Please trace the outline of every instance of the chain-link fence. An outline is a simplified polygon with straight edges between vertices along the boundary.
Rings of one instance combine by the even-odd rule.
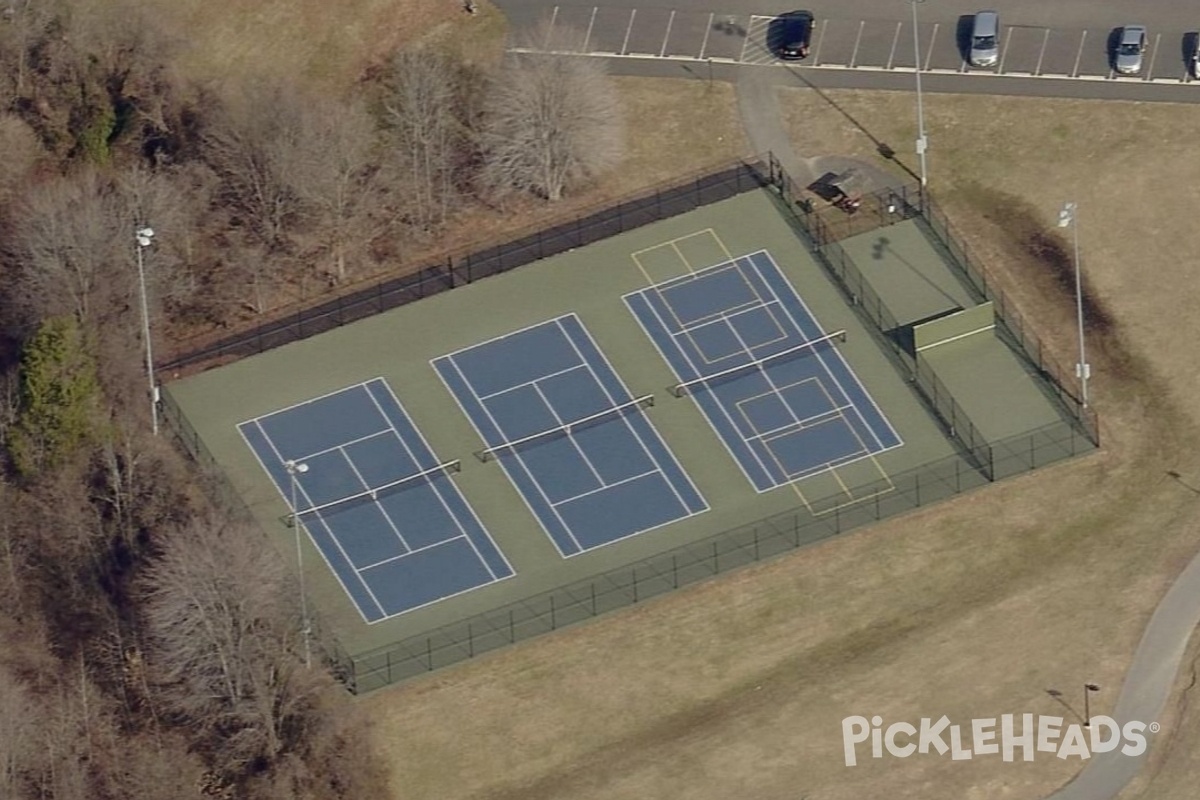
[[[1048,352],[1016,307],[999,286],[979,259],[974,256],[964,241],[957,235],[947,216],[931,198],[926,198],[924,220],[930,233],[946,248],[954,264],[968,280],[972,288],[985,300],[990,300],[994,303],[1002,334],[1009,338],[1047,380],[1047,386],[1069,411],[1095,442],[1099,443],[1099,421],[1094,411],[1082,403],[1081,398],[1065,387],[1076,385],[1065,378],[1068,374]]]
[[[201,365],[225,363],[316,335],[393,308],[442,292],[702,207],[767,185],[770,178],[764,161],[739,161],[714,171],[703,172],[650,189],[598,209],[579,210],[549,223],[543,222],[496,242],[481,243],[461,251],[447,252],[430,259],[428,264],[402,276],[381,279],[343,288],[337,296],[317,303],[300,304],[280,310],[245,330],[184,341],[176,352],[157,366],[160,371],[182,371]]]
[[[171,431],[196,464],[210,501],[214,503],[230,517],[251,524],[257,524],[242,496],[230,485],[223,470],[169,392],[161,392],[161,414],[167,431]],[[335,637],[320,624],[320,616],[313,614],[310,618],[312,640],[316,643],[326,666],[339,679],[353,691],[353,662],[341,647]]]
[[[456,623],[368,652],[347,656],[332,637],[325,637],[326,660],[354,692],[366,692],[500,648],[827,538],[1094,449],[1100,441],[1095,415],[1062,386],[1061,372],[1013,306],[955,236],[945,216],[917,186],[887,189],[867,197],[852,223],[841,219],[830,209],[815,210],[772,156],[761,162],[743,162],[655,190],[604,209],[459,256],[452,253],[416,273],[367,285],[353,292],[196,347],[161,366],[176,369],[253,354],[576,247],[768,185],[778,188],[793,220],[816,246],[818,256],[856,309],[872,323],[869,328],[961,447],[960,454],[889,477],[892,490],[817,515],[802,507]],[[1071,415],[1044,428],[997,442],[986,442],[930,367],[900,345],[898,321],[837,242],[846,237],[914,216],[921,218],[982,299],[993,299],[1006,337],[1031,359]],[[169,394],[163,393],[163,417],[214,484],[219,499],[249,516],[237,493],[224,481],[218,464]]]
[[[816,516],[801,508],[744,526],[512,604],[352,657],[352,687],[357,692],[367,692],[437,669],[640,602],[711,577],[809,545],[850,530],[976,489],[989,483],[989,477],[960,457],[950,457],[892,477],[893,490]],[[1065,421],[1034,432],[990,445],[986,454],[991,474],[1006,477],[1055,463],[1094,448],[1078,427]]]

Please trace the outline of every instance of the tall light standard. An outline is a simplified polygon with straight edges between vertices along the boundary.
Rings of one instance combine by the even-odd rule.
[[[922,70],[917,15],[917,5],[926,0],[911,0],[915,64],[915,79],[916,85],[918,137],[916,141],[916,152],[919,157],[920,167],[920,179],[922,190],[922,197],[927,184],[927,166],[926,161],[927,139],[924,122],[923,111],[923,100],[921,78]]]
[[[1079,243],[1077,213],[1077,203],[1067,202],[1060,212],[1058,224],[1059,228],[1071,226],[1073,236],[1074,264],[1079,353],[1079,361],[1076,367],[1076,374],[1081,383],[1081,401],[1084,408],[1088,407],[1088,395],[1087,382],[1090,376],[1090,366],[1086,360],[1084,329],[1083,299],[1081,283],[1081,267],[1079,251]]]
[[[306,668],[311,668],[311,627],[308,613],[305,589],[301,539],[297,500],[298,490],[298,475],[306,473],[309,467],[306,463],[288,460],[283,463],[290,478],[291,490],[291,504],[292,512],[290,516],[290,521],[294,531],[297,557],[298,576],[302,615],[303,634]]]
[[[150,245],[155,232],[150,227],[143,227],[136,230],[136,250],[139,280],[143,335],[145,346],[147,377],[149,382],[150,402],[152,417],[152,428],[154,435],[158,435],[158,414],[157,410],[158,392],[154,375],[153,360],[144,265],[143,250]]]

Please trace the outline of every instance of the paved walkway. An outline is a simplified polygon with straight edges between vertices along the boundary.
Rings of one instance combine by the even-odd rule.
[[[789,137],[779,101],[778,78],[770,67],[740,67],[738,71],[735,84],[740,114],[753,153],[772,152],[799,186],[807,186],[827,173],[840,173],[853,166],[865,179],[864,191],[870,191],[911,183],[911,179],[898,176],[871,163],[841,156],[824,156],[802,157],[797,155]]]
[[[1187,566],[1161,600],[1144,631],[1111,716],[1122,726],[1129,721],[1140,721],[1148,725],[1161,720],[1192,633],[1200,626],[1200,553]],[[784,122],[777,91],[780,84],[777,72],[764,67],[739,67],[735,85],[743,126],[755,153],[773,152],[792,177],[805,187],[826,172],[839,172],[852,165],[861,169],[868,178],[870,190],[903,181],[871,164],[841,157],[801,157],[794,151]],[[1158,734],[1147,732],[1147,752],[1135,757],[1123,755],[1120,750],[1094,755],[1071,782],[1045,800],[1113,800],[1131,781],[1144,764]]]

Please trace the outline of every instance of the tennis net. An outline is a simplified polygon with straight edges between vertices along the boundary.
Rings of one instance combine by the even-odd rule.
[[[461,468],[460,460],[454,459],[408,476],[339,499],[296,511],[294,516],[301,519],[324,512],[341,509],[347,506],[377,501],[381,495],[391,494],[419,483],[430,482],[441,476],[459,472]]]
[[[846,338],[846,330],[839,330],[763,358],[755,360],[708,375],[675,384],[668,390],[676,397],[683,397],[695,386],[708,385],[723,379],[732,379],[751,372],[764,370],[771,364],[781,360],[805,354],[825,345],[832,345],[833,341],[844,342]]]
[[[581,429],[604,423],[621,416],[629,411],[654,405],[654,395],[645,395],[559,426],[486,448],[474,453],[479,460],[486,463],[504,452],[508,452],[525,445],[536,443],[540,444],[547,441],[570,435]]]

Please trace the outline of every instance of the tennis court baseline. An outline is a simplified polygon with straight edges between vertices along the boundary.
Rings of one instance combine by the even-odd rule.
[[[903,442],[835,346],[846,333],[824,331],[766,250],[760,251],[659,283],[624,296],[625,302],[679,381],[671,390],[677,396],[690,395],[756,490],[762,493],[900,446]]]
[[[239,431],[367,623],[373,623],[512,576],[514,572],[451,478],[458,462],[440,462],[385,381],[381,377],[238,424]]]
[[[485,449],[476,454],[483,460],[497,460],[563,557],[568,557],[707,511],[707,504],[647,418],[644,408],[654,400],[632,396],[576,315],[569,314],[433,359],[433,366],[484,442]]]

